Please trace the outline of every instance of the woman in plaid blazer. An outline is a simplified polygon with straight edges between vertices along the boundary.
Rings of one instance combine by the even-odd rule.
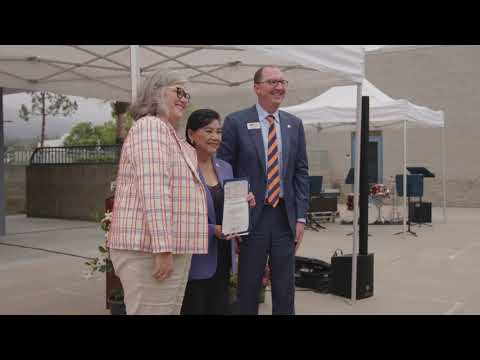
[[[208,252],[208,231],[206,194],[197,170],[198,165],[195,150],[187,143],[179,139],[174,128],[184,112],[190,98],[185,89],[186,81],[175,72],[159,71],[144,81],[136,101],[130,109],[135,122],[123,144],[116,184],[115,201],[107,244],[115,271],[122,283],[127,314],[179,314],[189,273],[192,254],[204,254]]]

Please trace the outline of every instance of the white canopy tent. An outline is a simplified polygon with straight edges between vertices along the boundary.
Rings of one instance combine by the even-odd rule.
[[[44,90],[67,95],[89,97],[127,102],[136,97],[139,79],[160,68],[169,68],[182,72],[190,81],[192,94],[205,93],[214,96],[225,96],[228,87],[251,86],[254,71],[262,65],[276,65],[286,72],[292,85],[299,84],[317,88],[320,93],[333,86],[357,84],[357,134],[360,133],[360,116],[361,88],[364,75],[364,47],[360,45],[163,45],[62,45],[58,46],[42,45],[8,45],[0,47],[0,87],[33,91]],[[354,189],[355,194],[354,207],[354,218],[358,219],[359,170],[355,172]],[[357,221],[355,221],[352,254],[358,254],[358,240]],[[352,278],[356,280],[356,265],[357,257],[353,255]],[[352,281],[352,301],[356,301],[356,281]],[[357,138],[357,148],[361,144],[359,134]],[[359,168],[359,160],[355,167]]]
[[[451,45],[365,45],[365,51],[369,54],[383,53],[401,51],[414,50],[424,48],[426,48],[444,46],[453,46]]]
[[[405,100],[395,100],[382,92],[364,78],[361,95],[370,97],[370,129],[380,129],[402,127],[404,131],[403,142],[404,147],[403,164],[403,177],[404,189],[406,189],[407,153],[406,143],[407,127],[433,127],[442,128],[442,171],[443,210],[444,222],[446,222],[446,199],[445,176],[445,148],[444,115],[442,111],[434,111],[428,108],[415,105]],[[311,100],[299,105],[288,107],[281,109],[301,118],[305,125],[315,126],[323,131],[354,131],[356,121],[356,88],[351,86],[338,86],[330,89],[319,96]],[[406,220],[406,196],[404,196],[403,213],[403,225],[405,234]]]
[[[0,83],[4,88],[35,90],[45,90],[63,94],[112,100],[130,101],[132,92],[131,75],[145,76],[161,68],[170,68],[181,72],[190,79],[192,95],[199,92],[223,95],[228,87],[251,86],[252,74],[259,66],[269,64],[277,65],[287,72],[293,83],[317,87],[320,93],[329,87],[344,84],[361,83],[364,71],[364,49],[360,46],[327,45],[323,46],[291,45],[169,45],[155,46],[89,45],[50,46],[42,45],[24,46],[8,45],[0,47]]]

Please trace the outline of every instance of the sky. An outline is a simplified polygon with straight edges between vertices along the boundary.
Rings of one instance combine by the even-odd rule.
[[[66,133],[76,124],[80,122],[91,122],[94,124],[101,124],[112,119],[111,114],[111,109],[109,103],[105,103],[104,100],[91,98],[89,99],[78,97],[69,97],[73,100],[77,100],[78,110],[72,115],[66,118],[62,117],[47,117],[46,124],[46,138],[59,138]],[[27,122],[18,117],[18,111],[22,104],[31,105],[30,95],[23,93],[19,94],[5,95],[3,99],[4,105],[4,121],[5,119],[4,130],[5,140],[22,139],[32,139],[40,136],[41,128],[41,117],[33,117]]]

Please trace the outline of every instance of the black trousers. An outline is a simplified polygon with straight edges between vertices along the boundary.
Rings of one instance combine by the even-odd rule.
[[[229,303],[229,280],[231,264],[231,246],[230,241],[218,240],[217,270],[212,278],[206,279],[188,281],[184,297],[181,311],[181,315],[224,315],[229,314],[230,310]]]
[[[240,247],[239,262],[238,313],[254,315],[258,313],[258,295],[260,291],[262,278],[268,258],[271,271],[272,315],[294,315],[295,283],[295,263],[294,238],[289,225],[285,204],[282,200],[277,207],[265,206],[258,224],[248,237],[242,240]]]

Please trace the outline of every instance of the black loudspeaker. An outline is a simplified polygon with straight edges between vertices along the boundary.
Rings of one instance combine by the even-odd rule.
[[[409,221],[412,223],[432,223],[432,202],[409,202]]]
[[[345,255],[333,256],[331,259],[331,293],[338,296],[349,298],[351,298],[352,260],[352,254],[347,254]],[[362,299],[374,296],[373,295],[374,287],[374,253],[364,255],[359,254],[357,257],[357,280],[356,299]]]

